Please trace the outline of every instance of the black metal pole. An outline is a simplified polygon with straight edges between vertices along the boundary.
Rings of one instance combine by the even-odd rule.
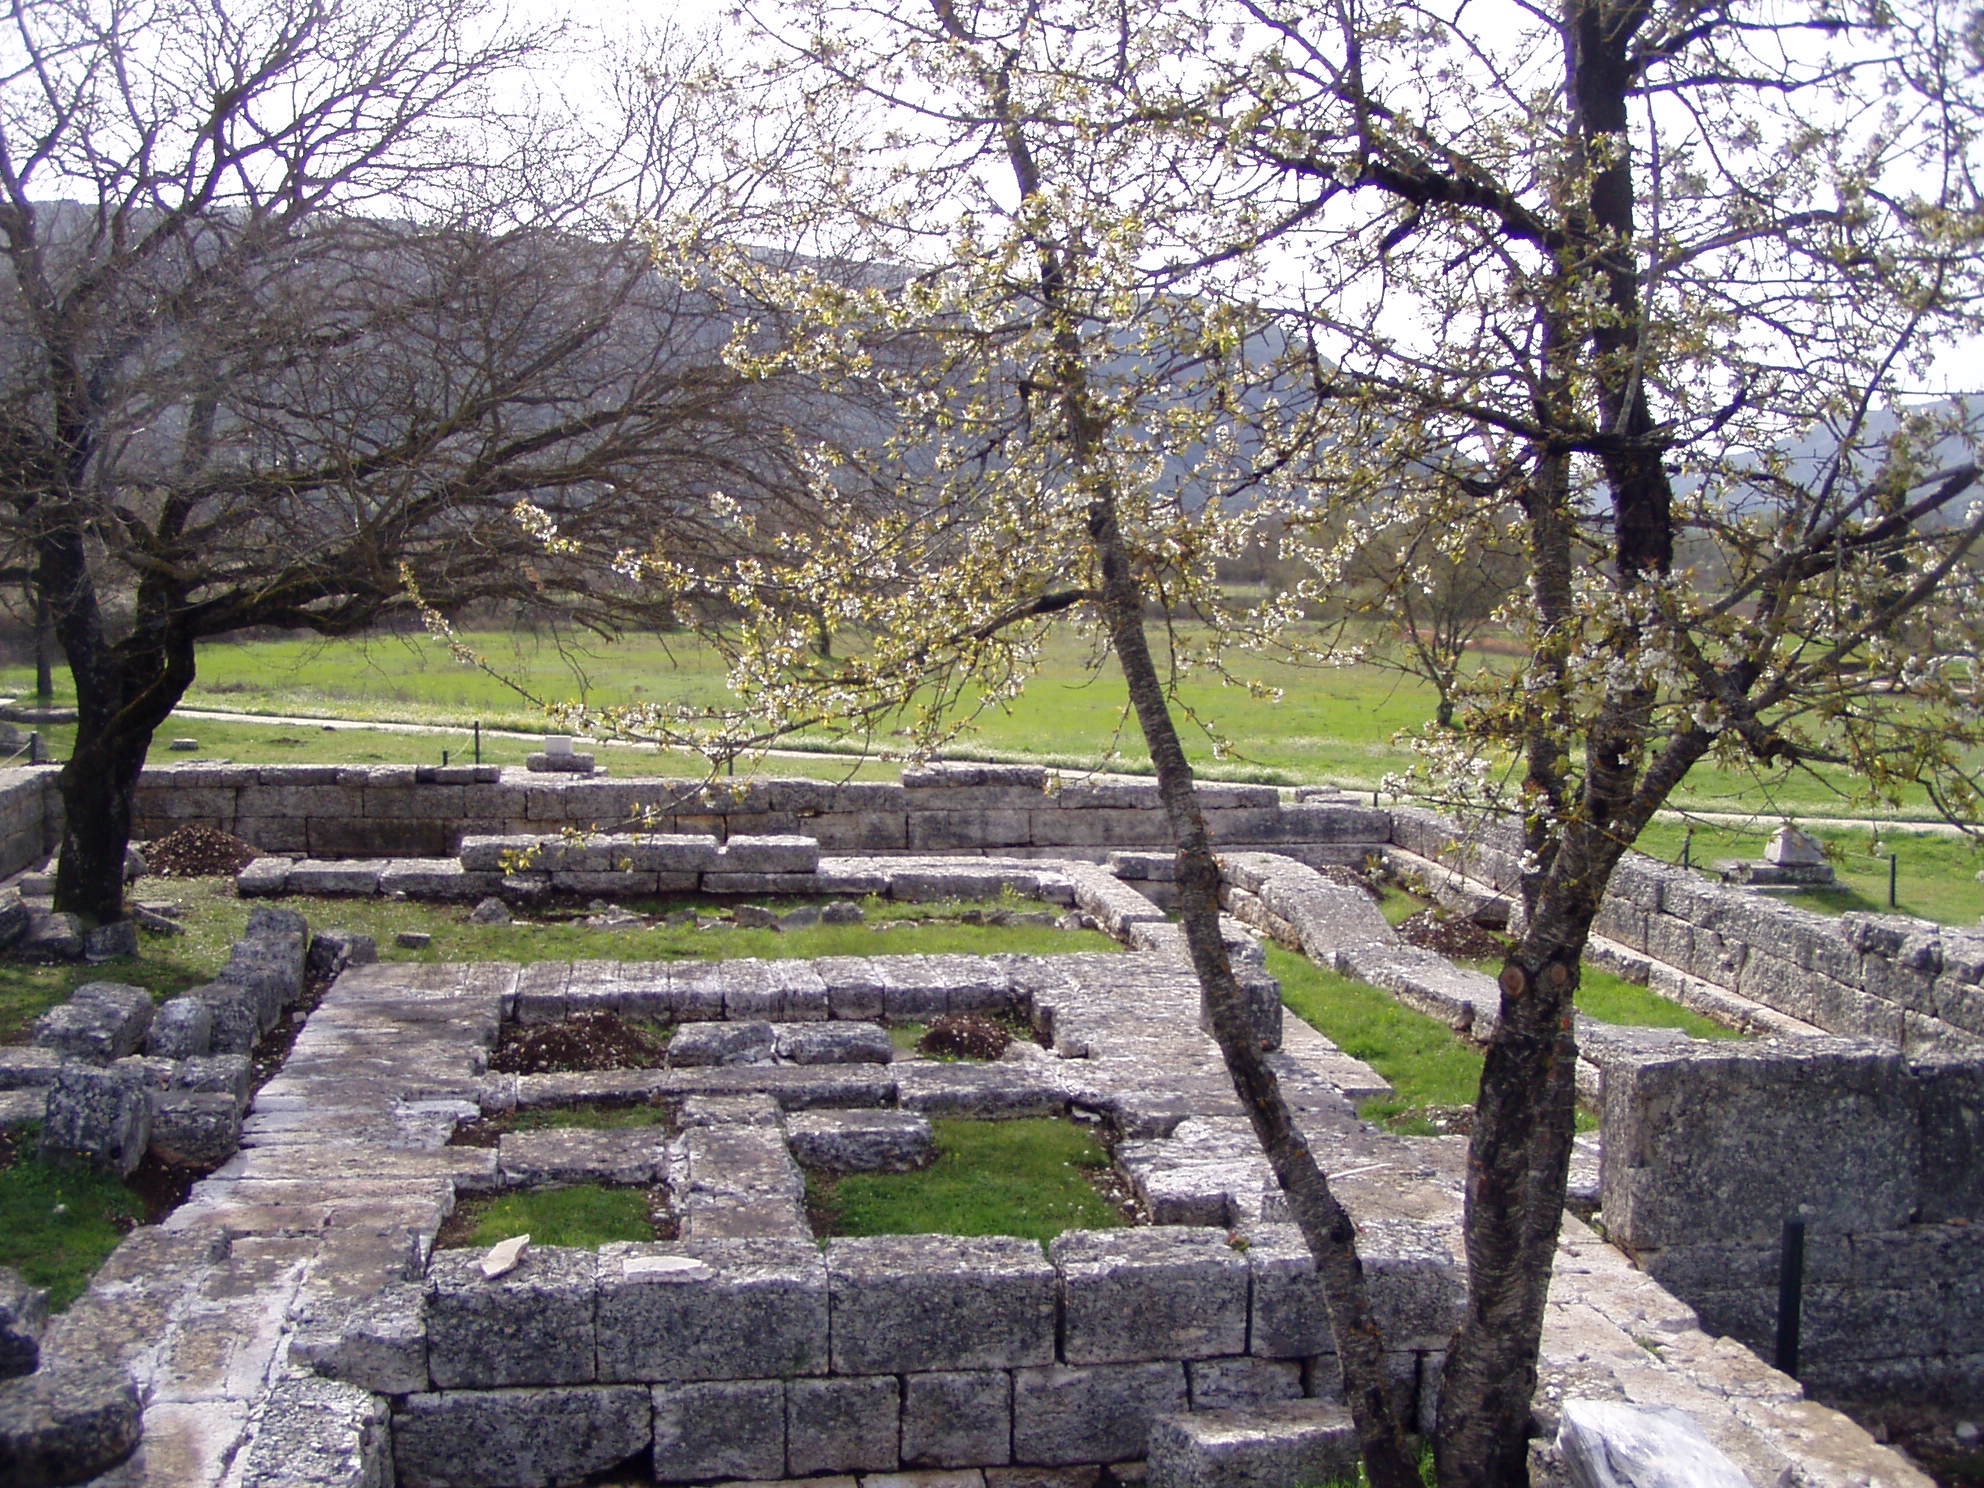
[[[1805,1219],[1802,1214],[1792,1214],[1784,1220],[1781,1242],[1778,1310],[1775,1349],[1775,1367],[1794,1379],[1798,1376],[1804,1263]]]
[[[1889,885],[1888,900],[1890,908],[1897,908],[1898,862],[1898,855],[1894,853],[1889,853]]]
[[[1687,833],[1684,837],[1682,848],[1681,866],[1685,868],[1691,868],[1692,833]]]
[[[474,725],[474,751],[475,763],[479,766],[482,762],[481,740],[480,733],[480,720],[475,720]]]

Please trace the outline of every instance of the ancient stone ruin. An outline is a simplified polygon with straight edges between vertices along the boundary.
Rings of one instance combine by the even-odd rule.
[[[238,1147],[162,1225],[136,1230],[64,1315],[44,1322],[29,1295],[0,1290],[0,1441],[45,1443],[67,1423],[105,1485],[518,1488],[605,1473],[678,1484],[889,1477],[889,1488],[1094,1488],[1104,1476],[1169,1488],[1316,1483],[1353,1455],[1315,1280],[1207,1036],[1177,930],[1165,920],[1168,860],[1150,786],[1056,780],[1032,767],[962,766],[905,771],[900,785],[767,780],[715,791],[546,771],[181,764],[146,772],[140,834],[193,822],[240,834],[266,850],[238,879],[241,893],[394,894],[523,904],[550,894],[1024,896],[1079,912],[1124,943],[1116,953],[663,963],[389,964],[265,911],[216,983],[145,1015],[114,985],[72,998],[35,1051],[0,1051],[0,1082],[54,1116],[69,1090],[139,1090],[152,1141],[180,1091],[239,1105],[199,1072],[240,1056],[311,946],[342,969],[238,1124]],[[1751,1483],[1922,1485],[1921,1475],[1743,1345],[1768,1345],[1777,1225],[1801,1210],[1811,1231],[1806,1378],[1818,1392],[1984,1393],[1984,1186],[1973,1153],[1984,1104],[1984,937],[1870,916],[1830,922],[1638,858],[1622,869],[1596,954],[1673,996],[1766,1035],[1738,1045],[1593,1026],[1586,1082],[1605,1113],[1581,1180],[1612,1241],[1567,1215],[1546,1334],[1537,1465],[1547,1480],[1582,1443],[1668,1407]],[[1327,792],[1208,785],[1201,792],[1224,855],[1229,931],[1283,1086],[1358,1224],[1402,1407],[1427,1423],[1460,1295],[1458,1142],[1394,1137],[1358,1121],[1352,1105],[1385,1082],[1282,1010],[1257,945],[1267,935],[1479,1034],[1496,1011],[1491,978],[1402,943],[1365,896],[1318,870],[1379,857],[1484,918],[1507,913],[1513,845],[1413,810],[1368,808]],[[815,1241],[803,1206],[804,1170],[881,1168],[917,1159],[934,1115],[1075,1117],[1101,1127],[1149,1225],[1033,1241],[932,1235]],[[577,1251],[538,1245],[493,1277],[480,1253],[433,1246],[460,1198],[585,1178],[662,1185],[675,1238]],[[516,1076],[488,1068],[500,1031],[602,1008],[677,1026],[666,1067]],[[990,1064],[894,1061],[883,1024],[963,1010],[1005,1014],[1037,1033]],[[494,1147],[450,1144],[465,1122],[541,1106],[634,1101],[666,1107],[666,1128],[505,1134]],[[0,867],[19,869],[45,852],[55,805],[46,777],[22,770],[0,792]]]

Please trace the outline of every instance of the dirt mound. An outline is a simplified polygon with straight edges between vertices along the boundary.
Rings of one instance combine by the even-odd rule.
[[[917,1045],[919,1052],[929,1055],[986,1060],[998,1059],[1012,1042],[1013,1034],[996,1021],[976,1014],[960,1013],[943,1015],[933,1020]]]
[[[1506,954],[1507,946],[1501,938],[1463,918],[1442,916],[1437,910],[1427,909],[1414,914],[1395,927],[1408,944],[1433,951],[1458,961],[1497,961]]]
[[[530,1074],[660,1067],[666,1062],[667,1039],[607,1012],[583,1012],[558,1023],[505,1027],[489,1068],[502,1073]]]
[[[1362,891],[1375,901],[1382,897],[1374,877],[1369,873],[1347,865],[1324,864],[1315,866],[1314,871],[1321,877],[1333,883]]]
[[[142,851],[150,873],[164,877],[200,877],[237,874],[260,854],[255,846],[226,832],[204,826],[188,825],[176,829],[148,844]]]

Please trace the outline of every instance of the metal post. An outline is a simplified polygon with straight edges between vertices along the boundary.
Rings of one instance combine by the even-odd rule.
[[[450,760],[450,750],[445,748],[441,751],[442,755],[441,763],[443,768],[448,767]]]
[[[40,738],[38,730],[33,730],[28,737],[28,752],[30,765],[37,765],[41,762],[40,757]]]
[[[1774,1365],[1782,1372],[1795,1379],[1798,1375],[1804,1266],[1804,1245],[1806,1222],[1803,1214],[1795,1213],[1786,1217],[1782,1227],[1778,1308]]]
[[[480,721],[476,720],[474,724],[474,749],[475,763],[480,766],[482,759]]]
[[[1888,902],[1891,909],[1897,907],[1898,863],[1898,855],[1894,853],[1889,853],[1889,879]]]

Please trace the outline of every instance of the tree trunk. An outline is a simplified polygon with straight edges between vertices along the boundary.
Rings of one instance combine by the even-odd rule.
[[[135,792],[154,731],[147,727],[140,731],[99,731],[86,740],[79,730],[77,745],[58,777],[65,819],[54,893],[55,908],[80,915],[88,923],[108,923],[123,918],[124,862],[130,839]]]
[[[1381,1336],[1371,1312],[1352,1222],[1329,1187],[1279,1090],[1278,1078],[1263,1056],[1218,925],[1220,873],[1194,789],[1194,782],[1149,649],[1141,599],[1125,553],[1113,501],[1104,495],[1091,508],[1090,529],[1102,566],[1104,620],[1157,774],[1160,794],[1177,847],[1176,885],[1184,931],[1206,1009],[1231,1079],[1315,1262],[1327,1301],[1349,1404],[1372,1488],[1419,1488],[1420,1477],[1393,1407]]]
[[[53,660],[56,644],[46,594],[38,584],[35,589],[34,620],[34,647],[36,678],[35,691],[37,706],[44,709],[51,705],[53,697]]]

